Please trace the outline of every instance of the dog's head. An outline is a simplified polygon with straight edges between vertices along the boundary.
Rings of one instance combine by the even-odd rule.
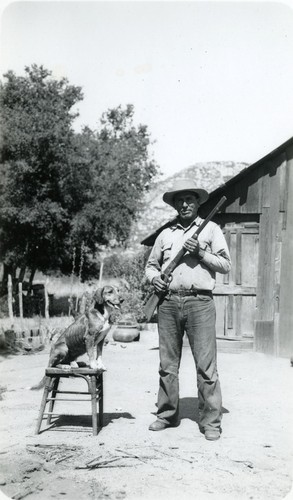
[[[97,309],[107,306],[111,308],[120,309],[123,299],[117,287],[107,285],[103,287],[96,290],[93,297],[94,302]]]

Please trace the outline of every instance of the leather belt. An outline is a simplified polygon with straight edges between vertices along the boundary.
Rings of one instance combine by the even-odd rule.
[[[169,294],[174,295],[172,294],[176,295],[186,297],[184,296],[189,296],[206,295],[212,297],[213,295],[211,290],[193,289],[184,289],[180,290],[169,290]]]

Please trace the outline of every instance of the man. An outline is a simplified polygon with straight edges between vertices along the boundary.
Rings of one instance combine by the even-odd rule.
[[[217,370],[215,320],[215,308],[212,291],[215,285],[215,273],[228,273],[231,268],[231,261],[225,238],[219,226],[210,221],[196,239],[190,238],[203,221],[198,215],[199,206],[208,199],[207,191],[197,188],[192,180],[178,181],[175,190],[164,193],[163,200],[177,210],[178,214],[175,224],[165,229],[158,235],[146,266],[146,277],[162,296],[158,308],[158,322],[160,365],[159,372],[160,378],[157,407],[157,420],[150,425],[149,430],[158,431],[178,425],[179,411],[179,369],[181,357],[183,336],[186,331],[196,366],[199,408],[199,428],[208,440],[220,439],[222,411],[222,401],[220,384]],[[160,275],[183,246],[187,251],[173,273],[167,285]]]

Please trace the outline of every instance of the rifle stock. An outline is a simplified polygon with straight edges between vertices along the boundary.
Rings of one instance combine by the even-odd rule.
[[[147,321],[150,321],[157,306],[163,294],[154,291],[147,301],[144,307],[144,311],[145,315]],[[161,277],[166,283],[179,262],[187,251],[185,248],[182,248],[176,255],[167,267]],[[227,199],[224,195],[198,228],[192,236],[195,240],[197,237],[207,224],[218,211]]]

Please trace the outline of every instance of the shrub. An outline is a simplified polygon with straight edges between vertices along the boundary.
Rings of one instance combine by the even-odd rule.
[[[116,253],[105,259],[104,268],[104,272],[105,276],[116,278],[120,280],[124,298],[124,301],[122,305],[122,312],[124,316],[132,316],[136,321],[140,322],[144,321],[143,304],[150,290],[150,286],[145,277],[145,267],[148,256],[148,252],[142,249],[135,253],[131,254],[120,254]]]

